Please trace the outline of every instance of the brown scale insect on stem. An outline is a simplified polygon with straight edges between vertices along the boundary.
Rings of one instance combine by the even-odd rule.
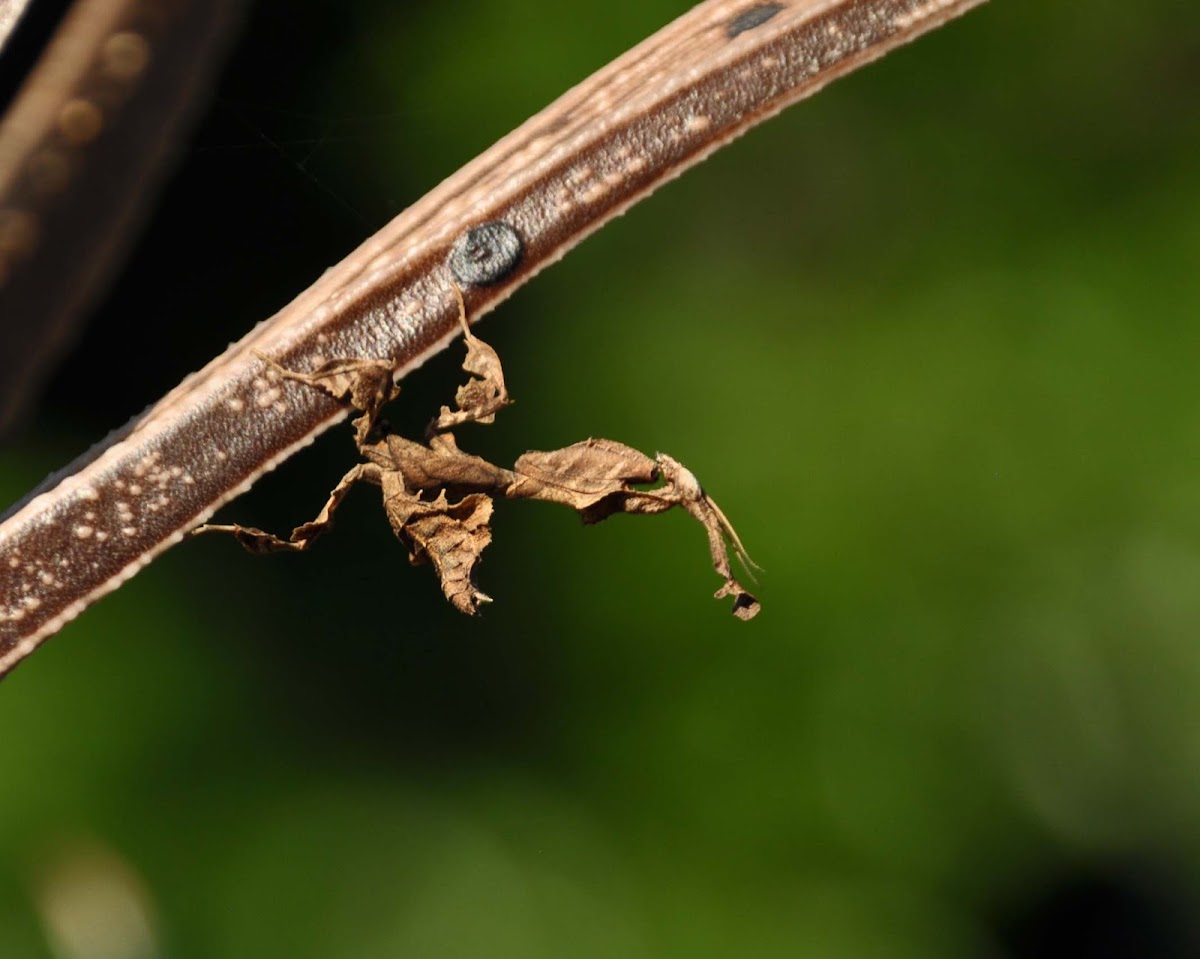
[[[324,391],[360,411],[354,422],[358,449],[368,461],[350,470],[335,487],[317,518],[294,529],[287,539],[242,525],[203,525],[192,533],[224,532],[232,534],[251,552],[303,551],[332,526],[335,510],[355,483],[366,482],[382,488],[384,508],[396,537],[408,547],[411,563],[433,565],[447,599],[459,610],[471,615],[491,599],[474,584],[474,569],[492,538],[490,523],[495,498],[543,500],[575,509],[586,524],[597,523],[616,513],[651,515],[680,506],[706,529],[713,565],[724,581],[716,597],[733,596],[733,614],[746,621],[758,614],[760,603],[734,578],[728,553],[731,546],[748,573],[754,565],[732,525],[689,470],[672,457],[659,453],[654,459],[613,440],[591,438],[559,450],[523,453],[510,471],[461,450],[451,429],[467,423],[492,424],[498,411],[511,402],[497,352],[471,332],[461,289],[454,287],[467,354],[462,368],[473,376],[457,393],[455,411],[445,406],[428,427],[425,446],[393,434],[377,438],[376,422],[382,405],[397,395],[386,360],[328,360],[312,373],[297,373],[263,357],[283,378]]]

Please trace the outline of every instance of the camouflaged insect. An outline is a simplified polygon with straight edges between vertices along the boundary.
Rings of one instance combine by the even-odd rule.
[[[596,523],[616,513],[655,514],[680,506],[705,528],[714,569],[724,580],[715,597],[732,597],[734,616],[747,621],[759,613],[759,602],[734,578],[729,557],[730,548],[748,570],[754,565],[728,519],[689,470],[673,458],[661,453],[653,458],[613,440],[591,438],[559,450],[526,452],[508,470],[459,449],[452,429],[467,423],[489,424],[510,400],[498,354],[471,332],[461,291],[455,288],[467,352],[462,368],[472,376],[456,393],[456,410],[444,406],[427,428],[425,444],[391,434],[380,436],[377,424],[380,408],[398,394],[388,362],[380,360],[334,360],[307,374],[288,370],[261,356],[286,379],[328,392],[360,412],[354,422],[356,443],[366,462],[353,467],[337,484],[317,518],[296,528],[286,540],[252,527],[207,525],[195,532],[231,532],[251,552],[302,551],[331,526],[335,510],[354,483],[365,482],[381,487],[385,512],[396,536],[408,548],[412,564],[432,564],[446,597],[458,610],[471,615],[491,599],[474,584],[474,569],[492,536],[490,524],[495,498],[544,500],[574,508],[586,524]]]

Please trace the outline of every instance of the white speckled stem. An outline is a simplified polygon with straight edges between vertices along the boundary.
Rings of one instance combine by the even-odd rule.
[[[783,3],[707,0],[580,84],[403,212],[288,305],[199,372],[0,523],[0,675],[8,670],[97,598],[118,586],[254,481],[345,414],[340,406],[314,390],[277,379],[251,351],[264,351],[290,368],[306,369],[323,357],[388,357],[400,376],[445,346],[456,333],[456,309],[447,262],[448,249],[465,230],[484,222],[502,219],[520,234],[524,250],[517,268],[496,285],[466,290],[470,314],[477,318],[614,216],[754,124],[908,40],[979,4],[983,0],[789,0]]]

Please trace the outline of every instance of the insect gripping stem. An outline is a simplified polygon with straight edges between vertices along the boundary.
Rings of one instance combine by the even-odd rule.
[[[265,379],[255,348],[298,369],[315,369],[336,342],[338,354],[378,358],[399,378],[444,347],[452,336],[455,318],[446,296],[452,280],[471,290],[473,316],[482,315],[597,229],[754,125],[876,58],[984,2],[980,0],[705,0],[576,86],[417,201],[229,350],[12,507],[0,520],[0,677],[96,600],[116,588],[344,414],[346,407],[327,396],[340,374],[351,402],[370,413],[372,390],[392,388],[381,371],[371,387],[365,367],[326,371],[325,388],[294,391],[284,404],[277,371]],[[667,463],[660,458],[652,463],[666,479]],[[667,479],[657,502],[673,487]],[[708,523],[722,523],[714,508]]]
[[[728,551],[730,545],[747,570],[753,565],[732,525],[688,469],[665,453],[653,458],[612,440],[592,438],[557,451],[524,453],[510,471],[459,449],[451,429],[467,423],[489,424],[510,400],[498,354],[471,332],[461,291],[454,286],[467,353],[462,368],[472,376],[457,392],[455,410],[445,406],[428,427],[425,445],[394,434],[379,436],[378,415],[382,404],[397,394],[387,363],[375,360],[329,360],[309,374],[290,371],[263,357],[283,378],[327,393],[350,404],[360,415],[354,420],[357,446],[367,461],[345,474],[316,518],[294,529],[287,539],[240,525],[206,525],[195,532],[230,532],[251,552],[302,551],[332,525],[334,512],[354,483],[365,481],[381,488],[386,517],[415,564],[432,564],[448,600],[463,613],[473,614],[491,598],[476,588],[473,572],[492,536],[490,523],[495,499],[532,499],[558,503],[576,510],[585,523],[596,523],[616,513],[655,514],[680,506],[706,528],[713,566],[724,581],[716,597],[733,596],[733,614],[746,621],[759,613],[759,603],[733,576]]]

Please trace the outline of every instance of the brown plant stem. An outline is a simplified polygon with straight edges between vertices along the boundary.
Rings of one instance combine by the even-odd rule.
[[[453,281],[464,285],[471,316],[480,316],[603,224],[753,125],[871,60],[964,12],[983,0],[789,0],[783,3],[707,0],[584,81],[407,209],[275,315],[21,505],[0,522],[0,675],[6,672],[98,597],[115,588],[261,476],[344,415],[344,406],[318,391],[270,380],[254,350],[270,355],[291,370],[306,370],[331,357],[387,358],[400,377],[446,345],[458,331]]]

